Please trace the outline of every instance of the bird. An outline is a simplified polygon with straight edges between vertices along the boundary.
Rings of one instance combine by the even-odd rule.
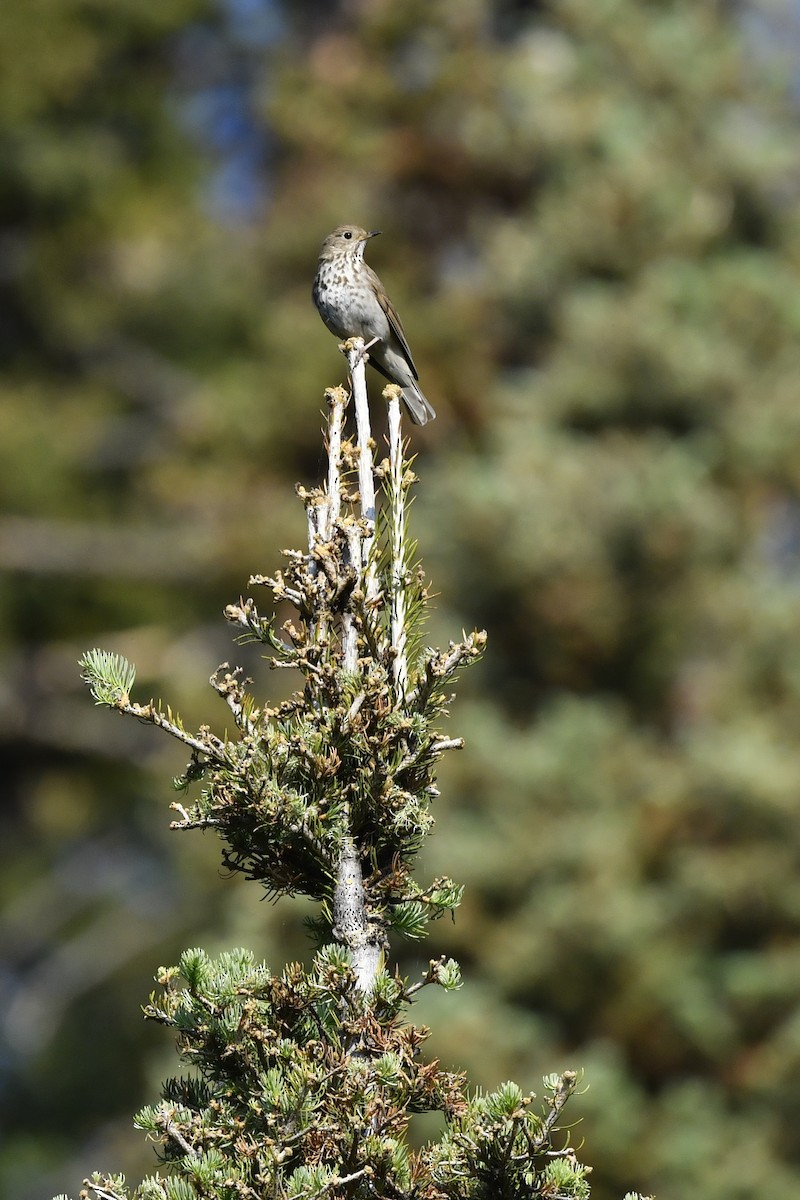
[[[366,343],[375,342],[369,349],[370,361],[381,374],[402,389],[402,397],[413,421],[421,426],[436,416],[435,412],[418,385],[418,375],[400,319],[378,276],[363,259],[368,240],[382,232],[378,230],[368,231],[356,225],[344,224],[335,228],[324,240],[312,289],[312,297],[323,322],[332,333],[341,339],[360,336]]]

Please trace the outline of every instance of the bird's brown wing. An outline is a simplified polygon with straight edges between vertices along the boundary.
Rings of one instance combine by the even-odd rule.
[[[375,289],[376,296],[388,319],[392,331],[398,341],[415,380],[419,378],[400,318],[382,286],[376,273],[368,267],[374,283],[378,285]]]

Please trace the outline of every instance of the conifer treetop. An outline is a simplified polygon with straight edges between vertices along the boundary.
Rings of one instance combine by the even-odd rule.
[[[561,1112],[579,1082],[574,1072],[547,1077],[541,1113],[515,1083],[470,1097],[463,1077],[418,1057],[429,1031],[406,1021],[405,1013],[422,987],[434,984],[452,992],[462,984],[453,960],[432,960],[422,978],[412,983],[387,966],[390,932],[417,939],[425,935],[429,921],[457,908],[462,889],[445,876],[421,885],[412,877],[416,856],[431,828],[437,762],[462,742],[440,731],[455,675],[482,654],[486,634],[475,631],[439,650],[424,645],[424,620],[430,595],[407,526],[407,497],[415,479],[401,435],[399,388],[388,385],[388,455],[376,464],[369,422],[362,341],[354,339],[342,345],[349,362],[357,430],[356,442],[344,435],[349,396],[342,387],[328,389],[328,470],[324,486],[297,489],[307,514],[308,549],[284,551],[284,568],[249,581],[272,596],[265,616],[250,596],[225,610],[240,638],[265,645],[272,669],[296,671],[302,686],[275,707],[257,701],[240,671],[224,663],[210,680],[234,718],[234,734],[217,735],[207,725],[192,734],[169,708],[132,701],[135,671],[124,659],[96,650],[83,658],[84,677],[97,702],[161,728],[188,746],[191,761],[176,786],[200,794],[175,805],[174,829],[213,829],[221,839],[223,865],[257,882],[271,897],[303,893],[320,904],[312,932],[319,946],[309,969],[292,963],[277,975],[247,951],[232,951],[212,961],[201,949],[187,950],[176,967],[161,968],[145,1016],[176,1031],[177,1051],[189,1074],[165,1081],[160,1103],[142,1109],[135,1121],[159,1146],[166,1168],[130,1192],[121,1177],[95,1175],[84,1194],[100,1200],[314,1200],[318,1197],[440,1200],[496,1197],[588,1197],[587,1172],[564,1135]],[[405,1137],[412,1112],[442,1112],[446,1128],[439,1140],[413,1153]],[[277,608],[293,613],[278,625]]]

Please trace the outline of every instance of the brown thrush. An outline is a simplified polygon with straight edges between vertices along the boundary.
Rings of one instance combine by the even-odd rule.
[[[417,384],[418,375],[400,319],[378,276],[364,261],[366,242],[381,231],[367,231],[355,225],[340,225],[324,240],[312,291],[313,300],[326,327],[339,338],[362,337],[367,344],[377,339],[369,349],[370,360],[379,372],[402,389],[403,398],[413,421],[421,425],[437,415]]]

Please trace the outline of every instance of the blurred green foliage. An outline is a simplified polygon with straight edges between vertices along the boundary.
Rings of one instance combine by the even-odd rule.
[[[319,242],[342,219],[385,230],[369,251],[401,312],[437,421],[415,436],[421,485],[411,521],[440,600],[431,642],[485,624],[490,652],[461,690],[458,725],[468,749],[443,772],[439,827],[426,864],[468,885],[458,923],[440,925],[438,949],[460,958],[468,985],[458,997],[424,997],[434,1052],[484,1086],[580,1067],[592,1086],[580,1104],[594,1195],[602,1200],[633,1187],[669,1195],[796,1197],[800,1183],[800,767],[796,731],[800,724],[800,318],[797,115],[729,3],[715,2],[403,0],[284,4],[269,38],[249,42],[228,8],[194,0],[6,0],[0,8],[0,348],[0,556],[2,583],[4,846],[14,845],[2,877],[4,1147],[0,1151],[0,1190],[23,1200],[77,1187],[89,1169],[152,1165],[128,1123],[163,1072],[136,1013],[155,968],[188,943],[247,943],[277,963],[304,952],[296,908],[269,909],[217,873],[213,842],[167,841],[168,777],[183,765],[144,730],[124,730],[82,694],[76,659],[95,643],[135,659],[142,688],[168,692],[194,723],[215,713],[203,682],[220,660],[237,658],[274,697],[279,683],[234,647],[218,611],[304,531],[292,484],[318,479],[321,394],[345,369],[308,299]],[[250,120],[263,132],[264,207],[253,221],[220,220],[206,201],[220,148],[188,131],[187,106],[244,78]]]

